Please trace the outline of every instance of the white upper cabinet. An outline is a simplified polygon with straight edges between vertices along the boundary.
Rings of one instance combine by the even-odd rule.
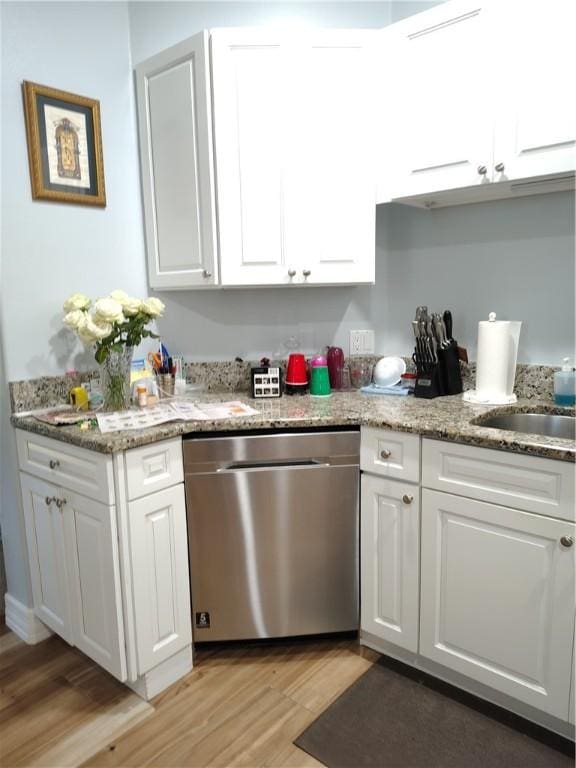
[[[374,280],[376,176],[374,168],[372,134],[374,122],[370,115],[370,33],[337,31],[283,37],[267,31],[234,29],[212,31],[212,55],[214,102],[214,125],[221,274],[223,285],[258,285],[368,283]]]
[[[569,0],[557,0],[544,6],[519,0],[508,0],[498,4],[497,28],[493,33],[509,49],[508,66],[501,66],[501,76],[495,83],[495,94],[499,105],[495,134],[494,157],[495,181],[511,180],[572,172],[576,167],[576,101],[574,97],[574,31],[576,27],[576,5]]]
[[[340,30],[284,35],[273,30],[237,28],[202,33],[140,64],[136,70],[142,175],[150,285],[157,288],[190,288],[212,286],[316,285],[374,283],[376,178],[372,78],[373,32]]]
[[[284,192],[284,169],[287,140],[287,117],[290,107],[286,102],[287,44],[269,32],[239,29],[214,31],[211,38],[213,71],[214,128],[218,198],[218,213],[220,240],[221,276],[224,285],[255,285],[278,284],[289,281],[285,249]]]
[[[141,168],[146,231],[149,283],[152,288],[174,289],[213,285],[218,282],[217,243],[215,220],[208,36],[204,32],[151,58],[136,68]]]
[[[374,69],[371,62],[373,34],[363,31],[331,31],[312,33],[299,39],[288,62],[293,79],[291,84],[292,106],[287,115],[289,138],[285,167],[285,251],[288,264],[296,273],[292,280],[309,284],[369,283],[374,281],[376,180],[373,103],[374,93],[371,85]]]
[[[573,188],[576,129],[575,111],[572,90],[571,38],[575,12],[571,2],[556,2],[543,8],[520,0],[478,0],[452,0],[385,30],[387,46],[393,50],[397,73],[390,91],[396,114],[380,166],[389,179],[379,181],[379,201],[398,199],[422,205],[439,205]],[[380,61],[381,80],[391,57],[383,55]]]
[[[490,107],[490,69],[494,62],[487,49],[487,10],[484,2],[472,3],[468,1],[449,2],[399,23],[394,31],[396,41],[386,36],[393,48],[396,65],[392,89],[395,115],[388,147],[391,197],[397,198],[435,191],[482,184],[488,182],[492,160],[492,115]]]

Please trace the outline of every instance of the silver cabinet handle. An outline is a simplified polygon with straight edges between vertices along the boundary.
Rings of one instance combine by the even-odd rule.
[[[55,460],[51,459],[49,462],[49,467],[52,469],[54,469],[60,466],[60,464],[59,460]]]
[[[67,500],[64,498],[56,498],[55,500],[54,498],[57,507],[60,509],[67,503]]]
[[[311,270],[305,269],[302,272],[302,273],[305,278],[311,275]]]
[[[211,277],[212,277],[212,273],[209,271],[205,269],[204,269],[202,273],[202,276],[207,279]]]
[[[289,269],[288,271],[288,275],[291,279],[292,278],[296,275],[296,270],[292,269]]]
[[[49,507],[54,500],[55,502],[55,498],[53,497],[46,496],[45,499],[45,504]]]
[[[391,455],[391,451],[386,449],[380,451],[380,458],[384,460],[387,460]]]
[[[406,494],[404,494],[402,498],[403,503],[408,505],[412,503],[414,497],[410,495]]]
[[[573,546],[574,542],[574,538],[570,536],[562,536],[560,540],[561,545],[564,547],[569,548]]]
[[[480,165],[479,167],[478,165],[477,171],[479,175],[486,175],[487,171],[487,167],[484,165]]]
[[[495,165],[495,170],[498,172],[503,172],[505,168],[505,167],[504,163],[500,162]]]

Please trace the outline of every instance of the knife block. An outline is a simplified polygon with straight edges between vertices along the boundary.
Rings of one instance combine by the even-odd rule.
[[[423,361],[415,350],[413,357],[417,371],[417,378],[414,393],[415,397],[431,399],[439,396],[459,394],[463,390],[460,366],[456,341],[452,340],[449,347],[438,350],[438,363],[431,363]]]
[[[427,398],[429,399],[437,397],[442,394],[441,390],[440,371],[439,364],[428,364],[425,369],[419,369],[417,363],[417,377],[414,392],[415,397]]]
[[[447,395],[453,395],[462,393],[463,388],[457,342],[453,340],[449,347],[439,351],[439,363],[441,374],[442,394]]]

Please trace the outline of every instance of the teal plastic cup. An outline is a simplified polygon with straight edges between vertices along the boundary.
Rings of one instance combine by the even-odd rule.
[[[329,396],[331,391],[330,388],[329,372],[327,366],[315,366],[311,368],[310,394],[313,396]]]

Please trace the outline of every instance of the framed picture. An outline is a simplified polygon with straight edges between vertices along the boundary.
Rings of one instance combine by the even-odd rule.
[[[98,101],[24,80],[23,91],[32,192],[33,199],[40,199],[100,206],[106,205],[100,121],[100,109]]]

